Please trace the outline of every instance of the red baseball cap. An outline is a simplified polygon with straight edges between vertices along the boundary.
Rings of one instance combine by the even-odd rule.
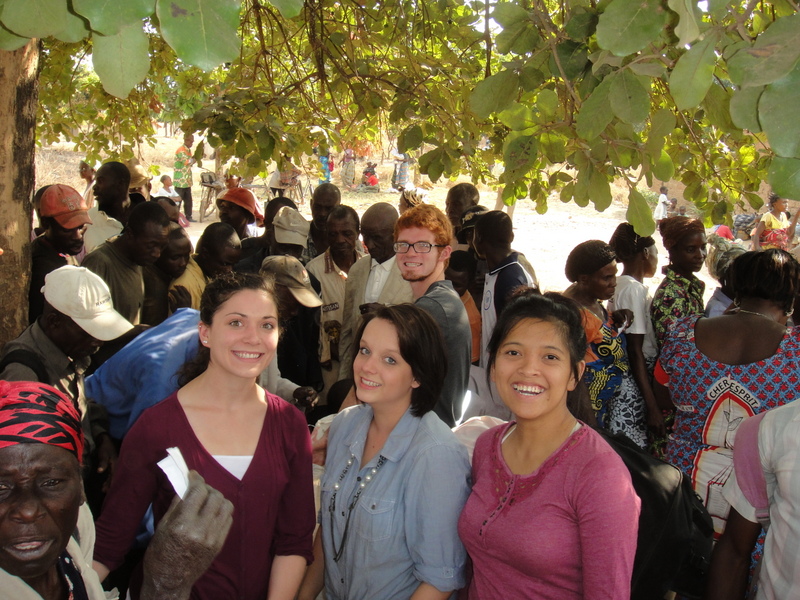
[[[73,188],[62,184],[55,184],[48,187],[41,197],[39,213],[43,217],[54,218],[64,229],[73,229],[92,222],[88,214],[88,207],[82,195]]]

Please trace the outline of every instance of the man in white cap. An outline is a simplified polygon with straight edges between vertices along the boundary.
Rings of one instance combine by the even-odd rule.
[[[85,437],[84,464],[96,466],[97,472],[106,472],[112,465],[117,453],[108,435],[108,425],[104,409],[95,403],[87,403],[84,391],[84,373],[90,362],[90,358],[106,341],[117,339],[134,327],[114,309],[109,288],[100,277],[85,268],[67,265],[53,271],[46,276],[43,290],[45,301],[43,314],[17,338],[7,343],[0,358],[0,380],[15,381],[36,381],[51,385],[73,400],[80,409]]]

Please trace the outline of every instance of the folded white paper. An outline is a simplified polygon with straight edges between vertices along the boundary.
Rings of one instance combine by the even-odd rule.
[[[158,465],[167,476],[175,491],[182,500],[188,488],[188,474],[189,470],[179,448],[173,447],[167,449],[168,456],[158,462]]]

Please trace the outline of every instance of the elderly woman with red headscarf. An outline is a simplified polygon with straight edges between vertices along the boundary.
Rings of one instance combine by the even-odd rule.
[[[50,386],[38,383],[0,381],[0,588],[2,597],[17,600],[104,600],[117,597],[105,593],[91,564],[95,531],[91,516],[84,501],[80,464],[84,443],[79,415],[72,401]],[[175,600],[186,597],[194,581],[203,573],[222,546],[232,522],[232,505],[193,473],[183,502],[175,502],[167,518],[162,521],[146,555],[142,599]]]

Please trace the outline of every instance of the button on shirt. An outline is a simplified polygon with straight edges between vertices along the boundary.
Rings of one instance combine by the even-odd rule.
[[[330,600],[363,600],[409,598],[423,581],[442,591],[453,591],[465,586],[464,570],[466,553],[457,535],[457,521],[470,490],[469,481],[470,466],[467,451],[443,422],[431,411],[419,418],[407,411],[390,435],[382,450],[362,468],[360,466],[367,434],[373,415],[371,406],[361,405],[346,410],[339,414],[331,426],[326,471],[323,479],[320,515],[325,562],[326,597]],[[366,485],[356,505],[348,511],[357,487],[363,481]],[[337,563],[333,558],[342,545],[349,513],[350,520],[341,558]],[[384,462],[368,483],[366,478],[382,457]],[[339,486],[332,512],[331,500],[336,482]],[[355,457],[352,465],[343,476],[350,455]]]

